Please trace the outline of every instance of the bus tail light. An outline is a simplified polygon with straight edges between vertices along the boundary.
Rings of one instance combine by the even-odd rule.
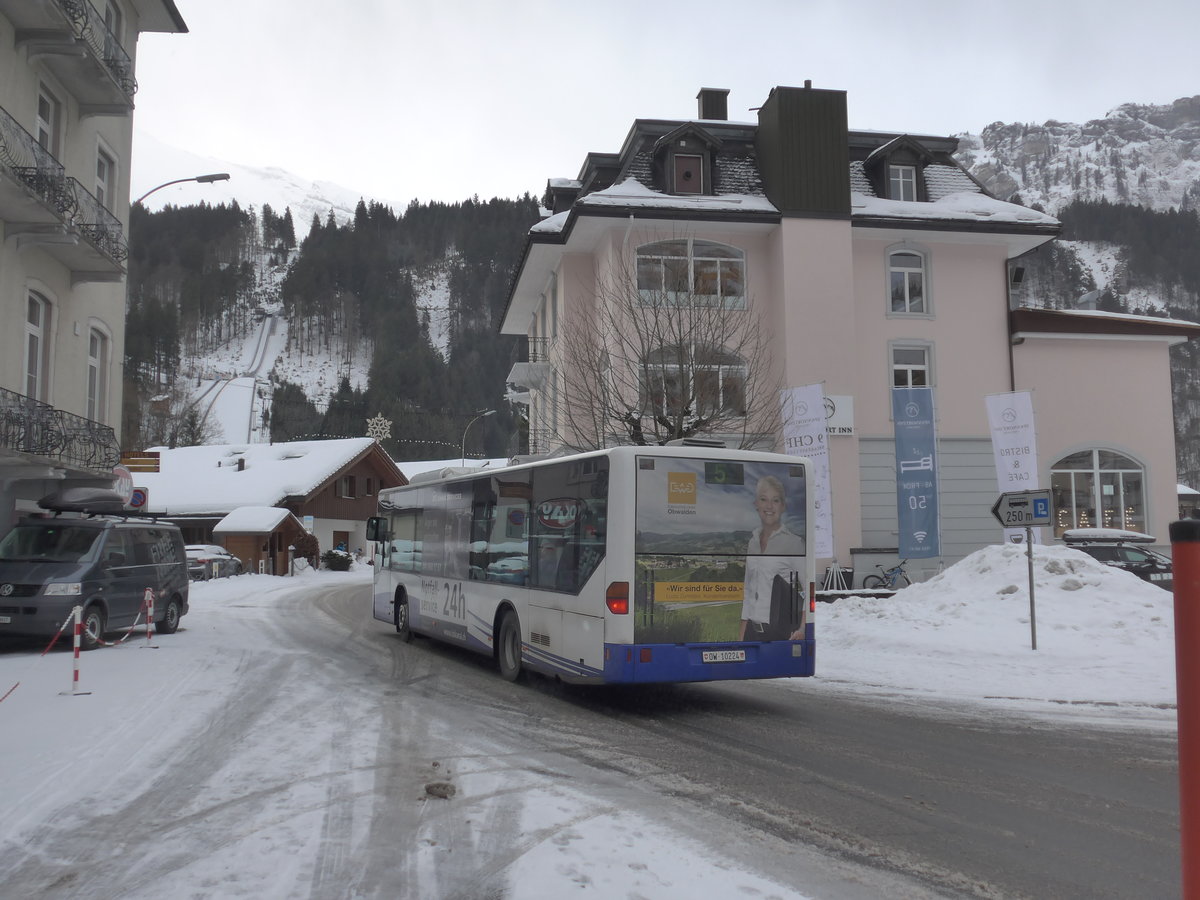
[[[809,589],[810,604],[809,605],[809,612],[815,615],[816,605],[816,585],[814,582],[810,582]]]
[[[614,614],[629,614],[629,582],[611,582],[606,591],[606,604],[610,612]]]

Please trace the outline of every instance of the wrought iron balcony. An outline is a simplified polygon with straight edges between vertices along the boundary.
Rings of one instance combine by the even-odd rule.
[[[554,339],[542,337],[540,338],[527,338],[527,361],[542,363],[550,361],[550,354],[554,348]]]
[[[132,60],[116,36],[107,27],[103,16],[89,0],[0,0],[0,12],[13,24],[17,46],[26,48],[30,60],[40,59],[76,97],[83,112],[99,114],[129,115],[137,88]]]
[[[119,280],[128,252],[121,222],[75,178],[67,176],[63,166],[5,110],[0,107],[0,221],[8,221],[7,235],[16,236],[19,246],[27,244],[45,245],[45,250],[71,269],[75,280]]]
[[[0,107],[0,166],[28,188],[57,219],[67,219],[74,215],[77,201],[67,189],[67,178],[64,167],[28,132],[4,109]]]
[[[112,427],[60,410],[38,400],[0,388],[0,451],[12,451],[57,460],[65,464],[103,472],[110,471],[120,460],[120,450]]]
[[[84,41],[103,62],[114,80],[131,100],[138,89],[132,61],[94,6],[86,0],[57,0],[71,21],[77,37]]]
[[[128,248],[124,238],[122,225],[115,215],[110,211],[76,179],[69,177],[67,187],[73,198],[75,211],[70,222],[98,250],[116,264],[121,265],[128,257]]]
[[[554,430],[547,428],[530,428],[528,432],[528,453],[533,454],[548,453],[558,446],[557,434]]]

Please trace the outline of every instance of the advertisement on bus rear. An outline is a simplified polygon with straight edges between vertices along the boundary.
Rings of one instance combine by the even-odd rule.
[[[636,524],[635,643],[679,643],[786,640],[803,638],[803,607],[807,586],[801,583],[808,531],[806,520],[807,487],[803,465],[647,457],[639,457],[637,471]]]

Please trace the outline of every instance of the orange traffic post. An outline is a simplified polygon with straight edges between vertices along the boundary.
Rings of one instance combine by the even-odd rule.
[[[1196,652],[1200,644],[1200,520],[1181,520],[1170,524],[1173,561],[1173,579],[1177,688],[1178,753],[1180,794],[1180,835],[1183,900],[1200,900],[1200,653]]]

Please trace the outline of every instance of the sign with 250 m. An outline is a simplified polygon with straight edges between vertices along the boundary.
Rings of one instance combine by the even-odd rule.
[[[1006,528],[1022,527],[1036,527],[1049,526],[1051,522],[1051,493],[1049,489],[1003,493],[992,507],[992,515]]]

